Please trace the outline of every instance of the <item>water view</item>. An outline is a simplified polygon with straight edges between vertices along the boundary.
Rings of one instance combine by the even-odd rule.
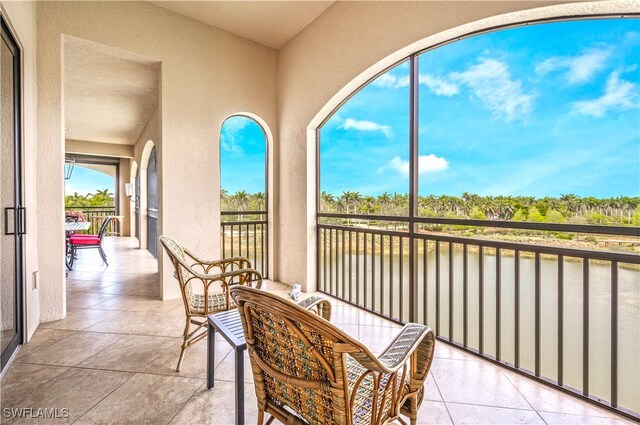
[[[376,238],[376,251],[371,250],[372,240],[369,236],[367,254],[362,247],[358,256],[353,248],[350,254],[347,245],[343,264],[342,245],[333,240],[334,249],[324,251],[325,243],[321,240],[320,273],[319,287],[335,296],[355,302],[358,297],[360,305],[404,321],[409,321],[409,304],[413,298],[417,302],[416,319],[436,329],[436,269],[435,242],[428,242],[426,270],[427,291],[425,304],[424,244],[418,242],[416,292],[414,297],[410,296],[408,238],[404,242],[401,268],[399,248],[391,258],[387,249],[380,257],[379,238]],[[637,412],[640,398],[639,367],[637,356],[640,351],[640,267],[620,263],[618,274],[619,298],[619,359],[619,404]],[[590,393],[609,401],[610,389],[610,305],[611,263],[591,260],[589,266],[589,358]],[[582,389],[582,335],[583,263],[581,259],[564,257],[564,346],[563,378],[565,384],[578,389]],[[557,375],[558,259],[541,255],[540,265],[541,315],[540,328],[541,342],[540,375],[556,380]],[[535,261],[532,253],[521,253],[519,260],[520,294],[520,367],[534,371],[534,301]],[[514,333],[515,313],[515,255],[513,250],[501,250],[500,285],[500,331],[501,359],[513,364],[515,360]],[[483,259],[483,324],[484,352],[495,357],[496,339],[496,250],[485,248]],[[468,345],[476,350],[479,346],[479,257],[477,248],[469,247],[467,256],[468,290]],[[463,344],[463,252],[461,246],[455,246],[453,261],[453,341]],[[449,244],[440,243],[440,307],[439,314],[440,336],[449,338]],[[399,312],[401,298],[403,303],[402,317]],[[364,246],[364,238],[360,239],[360,247]],[[351,247],[356,246],[354,235]]]

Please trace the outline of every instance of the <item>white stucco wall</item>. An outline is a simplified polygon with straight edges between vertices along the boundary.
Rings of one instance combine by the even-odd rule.
[[[34,3],[26,2],[3,2],[1,4],[2,13],[12,29],[21,47],[22,61],[22,85],[23,107],[22,113],[23,131],[23,201],[27,209],[27,234],[24,241],[25,278],[24,282],[25,312],[25,337],[29,339],[39,324],[39,306],[40,294],[38,288],[33,285],[32,279],[33,275],[38,269],[38,253],[37,249],[38,239],[37,219],[36,188],[37,131],[36,122],[36,95],[37,91],[36,70],[36,9]]]
[[[37,6],[38,32],[38,108],[39,154],[43,161],[38,161],[39,207],[41,213],[39,224],[40,267],[42,276],[46,276],[41,285],[43,304],[41,311],[43,321],[61,318],[65,315],[64,296],[62,190],[63,127],[62,56],[63,33],[142,55],[161,62],[160,104],[159,108],[161,136],[159,141],[153,140],[159,148],[160,192],[160,232],[171,235],[204,256],[216,258],[219,254],[219,193],[218,142],[221,124],[226,117],[237,111],[249,111],[263,117],[272,128],[276,121],[275,90],[276,54],[273,50],[145,2],[39,2]],[[169,263],[165,261],[161,266],[163,281],[163,299],[173,298],[179,295]]]
[[[553,17],[625,12],[638,13],[637,2],[625,1],[586,2],[582,3],[530,1],[509,2],[503,1],[442,1],[438,2],[336,2],[278,52],[278,110],[280,139],[278,143],[280,214],[275,225],[284,232],[279,241],[279,280],[288,283],[300,282],[307,291],[315,289],[315,210],[316,172],[315,130],[341,101],[376,74],[414,52],[476,31],[513,23]]]

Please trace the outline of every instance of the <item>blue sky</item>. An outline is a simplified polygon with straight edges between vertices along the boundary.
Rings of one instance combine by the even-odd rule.
[[[234,116],[225,121],[222,128],[220,140],[221,187],[231,194],[244,190],[249,193],[265,192],[265,178],[266,140],[261,127],[255,120],[242,116]]]
[[[65,195],[72,195],[76,192],[81,195],[85,195],[89,193],[94,193],[98,190],[109,189],[109,193],[114,193],[114,179],[111,177],[101,172],[82,167],[81,164],[76,164],[72,173],[71,179],[65,181]]]
[[[582,196],[640,196],[640,59],[640,21],[636,19],[613,19],[542,24],[494,32],[462,40],[420,55],[419,118],[419,194],[459,195],[465,192],[487,195],[557,196],[570,193]],[[357,191],[364,195],[408,192],[409,108],[408,65],[405,61],[359,92],[334,114],[321,130],[321,190],[338,195],[345,191]],[[266,145],[261,128],[255,121],[245,117],[232,117],[224,123],[221,135],[221,186],[231,194],[241,190],[251,193],[266,191],[264,174]],[[114,186],[108,176],[76,167],[73,179],[67,182],[67,193],[85,193]]]
[[[465,192],[489,195],[557,196],[570,193],[582,196],[640,196],[640,117],[639,94],[640,21],[635,19],[617,19],[551,23],[499,31],[470,38],[426,52],[419,57],[419,191],[421,195],[459,195]],[[409,69],[406,61],[384,74],[360,91],[336,112],[321,130],[321,190],[338,195],[345,191],[357,191],[364,195],[378,195],[384,192],[406,193],[408,189],[408,139]]]

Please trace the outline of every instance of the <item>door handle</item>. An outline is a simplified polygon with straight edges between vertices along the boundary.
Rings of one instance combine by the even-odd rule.
[[[18,231],[20,235],[25,235],[27,232],[27,224],[26,207],[20,207],[18,208],[19,214],[19,222]]]
[[[5,207],[4,210],[4,235],[14,235],[15,233],[15,208],[13,207]],[[10,232],[9,231],[9,211],[13,211],[14,213],[14,231]]]

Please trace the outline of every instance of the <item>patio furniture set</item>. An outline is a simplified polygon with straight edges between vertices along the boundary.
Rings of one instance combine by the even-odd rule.
[[[112,216],[101,217],[101,223],[94,221],[94,228],[100,223],[98,234],[85,234],[76,232],[86,231],[90,229],[91,223],[82,220],[83,216],[68,213],[65,217],[66,253],[65,263],[68,270],[72,270],[74,263],[77,258],[77,252],[81,249],[97,249],[104,263],[108,266],[107,258],[102,246],[102,242],[108,227],[113,218]]]
[[[434,356],[435,334],[428,326],[412,323],[406,324],[399,334],[378,357],[364,345],[331,323],[331,302],[323,297],[314,296],[295,302],[262,290],[263,278],[248,259],[240,257],[214,261],[202,260],[168,236],[161,236],[160,240],[175,269],[175,275],[180,285],[186,316],[182,347],[176,371],[180,371],[186,349],[208,336],[207,387],[214,387],[215,331],[219,333],[234,349],[236,373],[235,378],[236,391],[235,400],[236,423],[244,424],[244,351],[248,351],[258,407],[258,424],[276,421],[288,424],[382,424],[394,420],[404,423],[401,414],[409,419],[412,425],[417,424],[417,412],[424,398],[425,382]]]

